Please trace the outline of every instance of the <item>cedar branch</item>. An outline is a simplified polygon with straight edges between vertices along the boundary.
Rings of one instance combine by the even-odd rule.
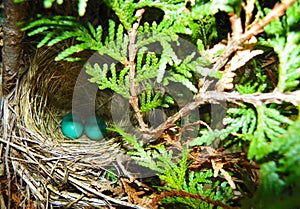
[[[176,121],[183,117],[187,116],[192,111],[199,107],[201,105],[211,103],[209,104],[213,104],[226,101],[227,102],[243,102],[252,104],[258,106],[264,103],[276,103],[281,104],[279,103],[286,102],[291,103],[296,106],[300,104],[300,90],[293,92],[283,92],[275,91],[268,93],[241,94],[237,92],[229,92],[209,91],[196,95],[194,101],[186,105],[182,108],[178,112],[171,116],[163,123],[155,129],[149,132],[144,132],[145,139],[149,139],[156,140],[160,135],[163,131],[173,126]]]
[[[139,108],[138,95],[138,84],[137,84],[135,79],[136,71],[136,65],[135,60],[137,53],[138,49],[136,43],[137,31],[141,21],[143,13],[145,12],[145,8],[142,8],[137,10],[135,15],[137,18],[132,27],[128,32],[129,38],[129,44],[128,48],[129,58],[129,65],[130,69],[128,73],[129,77],[130,87],[130,95],[129,102],[131,105],[134,111],[139,124],[142,131],[146,131],[148,128],[143,119],[143,117],[141,113]]]

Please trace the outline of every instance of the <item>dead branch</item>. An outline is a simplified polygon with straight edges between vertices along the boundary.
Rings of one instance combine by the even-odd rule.
[[[238,30],[240,22],[238,18],[233,15],[231,19],[236,27],[235,34],[232,34],[232,38],[230,39],[226,48],[222,55],[219,57],[213,68],[213,72],[216,72],[220,70],[227,62],[230,57],[244,42],[248,40],[253,36],[257,35],[262,32],[264,27],[272,21],[277,18],[280,17],[285,14],[285,11],[297,0],[288,0],[276,5],[262,20],[254,24],[246,31],[242,34],[239,34],[240,30]]]
[[[245,33],[240,36],[241,40],[244,41],[249,40],[251,37],[256,35],[262,32],[264,27],[274,20],[275,19],[280,17],[284,15],[286,10],[294,3],[297,1],[295,0],[285,0],[279,4],[275,5],[273,9],[260,21],[250,27]]]
[[[268,93],[263,93],[245,94],[241,94],[237,92],[225,92],[209,91],[202,95],[197,95],[195,100],[200,104],[204,101],[208,103],[214,103],[219,101],[236,102],[241,102],[253,104],[253,105],[258,106],[262,104],[275,103],[279,104],[283,102],[291,103],[296,106],[300,104],[300,90],[292,92],[290,92],[282,93],[284,92],[275,91]]]

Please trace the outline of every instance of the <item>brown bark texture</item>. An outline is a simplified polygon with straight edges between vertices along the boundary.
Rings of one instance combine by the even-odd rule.
[[[3,1],[5,16],[3,22],[3,48],[2,50],[3,66],[1,74],[2,78],[2,94],[6,95],[11,92],[15,85],[18,77],[19,72],[21,72],[25,67],[23,61],[23,44],[24,34],[19,26],[17,26],[17,23],[22,21],[26,19],[26,4],[20,3],[16,4],[13,0],[5,0]]]

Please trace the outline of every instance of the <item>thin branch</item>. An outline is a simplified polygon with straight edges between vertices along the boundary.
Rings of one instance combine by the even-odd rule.
[[[262,32],[265,26],[275,19],[285,14],[285,11],[297,0],[285,0],[285,1],[279,4],[275,5],[275,7],[260,21],[253,25],[246,31],[242,34],[236,37],[232,35],[233,38],[229,40],[228,44],[225,50],[221,56],[218,59],[213,68],[213,72],[216,72],[220,70],[227,62],[229,58],[243,43],[251,38],[251,37],[256,35]],[[237,21],[237,18],[233,16],[231,21]]]
[[[268,93],[263,93],[245,94],[241,94],[237,92],[223,92],[211,91],[207,92],[203,95],[197,95],[195,100],[200,104],[204,101],[206,101],[206,103],[214,103],[219,101],[236,102],[241,102],[253,104],[253,105],[258,106],[262,104],[275,103],[279,104],[283,102],[291,103],[296,106],[300,104],[300,90],[292,92],[290,92],[282,93],[284,92],[275,91]]]
[[[265,26],[267,25],[275,19],[280,17],[284,15],[286,10],[294,3],[297,1],[295,0],[285,0],[279,4],[275,5],[273,9],[260,21],[253,25],[240,37],[243,40],[241,41],[245,41],[258,34],[262,32]]]
[[[199,107],[201,105],[209,103],[213,104],[226,101],[227,102],[240,102],[249,103],[258,106],[262,104],[272,103],[276,103],[281,104],[279,103],[286,102],[291,103],[296,106],[300,104],[300,90],[297,91],[284,93],[278,91],[274,91],[270,93],[241,94],[237,92],[229,92],[209,91],[196,95],[194,101],[186,105],[182,108],[177,113],[170,117],[163,123],[155,129],[148,132],[144,132],[145,139],[156,140],[160,135],[163,131],[173,126],[175,122],[184,117],[188,115],[192,111]]]
[[[147,130],[147,124],[145,124],[144,120],[139,108],[138,95],[138,84],[137,84],[135,79],[136,71],[136,65],[135,60],[137,53],[138,49],[136,43],[137,31],[140,24],[140,22],[145,11],[145,10],[146,9],[142,8],[137,10],[135,15],[137,18],[136,22],[132,26],[131,30],[128,31],[129,39],[129,45],[128,49],[129,57],[129,63],[130,69],[128,73],[129,77],[130,87],[130,95],[129,102],[131,105],[134,111],[142,131]]]

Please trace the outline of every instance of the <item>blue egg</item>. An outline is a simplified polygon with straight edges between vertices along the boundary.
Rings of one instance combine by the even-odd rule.
[[[81,123],[81,120],[80,119],[77,115],[73,114],[71,112],[67,114],[63,117],[62,122],[67,121],[73,121]]]
[[[80,137],[82,135],[83,131],[83,126],[80,120],[80,118],[75,115],[71,114],[73,113],[69,113],[63,117],[61,125],[61,129],[63,134],[67,137],[71,139],[76,139]]]
[[[106,129],[107,127],[105,122],[103,121],[98,117],[91,117],[86,120],[86,121],[84,129],[85,129],[85,133],[90,139],[95,140],[99,140],[103,138],[105,138],[104,137],[106,133]]]

